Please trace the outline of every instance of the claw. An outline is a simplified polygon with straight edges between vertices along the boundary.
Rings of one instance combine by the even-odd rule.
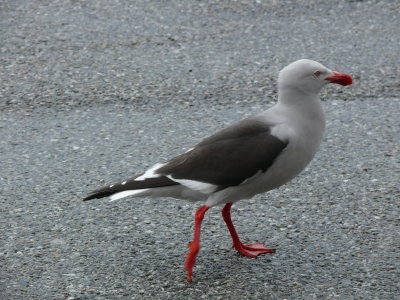
[[[231,235],[233,243],[233,247],[241,254],[245,256],[254,258],[261,254],[268,253],[275,253],[276,251],[275,249],[267,248],[261,243],[247,244],[242,244],[231,219],[230,210],[233,203],[227,203],[222,211],[222,215],[225,222]]]
[[[276,251],[275,249],[267,248],[261,243],[248,244],[244,244],[240,243],[233,246],[239,253],[245,256],[254,258],[258,256],[259,255],[266,253],[275,253]]]

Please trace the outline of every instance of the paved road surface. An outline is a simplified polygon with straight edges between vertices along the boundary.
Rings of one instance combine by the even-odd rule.
[[[173,1],[5,1],[0,4],[1,59],[0,82],[0,208],[0,299],[357,299],[395,299],[400,292],[398,281],[400,276],[399,161],[399,37],[399,1]],[[250,259],[239,256],[230,248],[230,238],[216,207],[205,217],[203,242],[192,284],[187,284],[182,266],[187,244],[191,237],[192,216],[196,205],[173,199],[134,199],[110,203],[105,199],[84,203],[79,200],[93,188],[122,179],[183,151],[216,130],[270,106],[276,97],[276,73],[288,63],[303,57],[311,58],[354,76],[355,84],[349,87],[328,86],[323,95],[328,117],[328,127],[321,150],[311,165],[291,183],[277,190],[234,205],[233,218],[242,236],[249,242],[258,241],[279,249],[276,254]]]

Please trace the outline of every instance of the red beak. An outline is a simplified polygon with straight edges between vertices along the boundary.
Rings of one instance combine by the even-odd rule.
[[[326,78],[324,79],[329,81],[332,83],[334,83],[339,84],[344,86],[351,85],[353,81],[351,76],[347,74],[334,71],[333,72],[334,75]]]

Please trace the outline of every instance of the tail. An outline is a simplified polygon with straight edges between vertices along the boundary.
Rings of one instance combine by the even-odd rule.
[[[142,180],[135,180],[142,175],[138,175],[125,181],[121,183],[113,184],[99,189],[92,192],[86,197],[82,200],[85,201],[97,198],[111,197],[111,200],[116,200],[128,196],[136,194],[148,189],[178,185],[178,183],[164,176],[149,178]]]

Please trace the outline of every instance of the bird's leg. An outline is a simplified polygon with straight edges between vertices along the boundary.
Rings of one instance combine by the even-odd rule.
[[[222,211],[222,215],[225,222],[231,235],[233,243],[233,247],[240,253],[245,256],[251,257],[255,257],[261,254],[266,253],[274,253],[277,251],[274,249],[266,248],[262,243],[248,244],[242,244],[231,219],[230,208],[231,210],[232,203],[227,203],[224,207]]]
[[[200,249],[200,242],[201,226],[204,216],[206,212],[210,207],[205,205],[198,208],[195,213],[194,223],[194,234],[193,241],[189,243],[188,248],[189,246],[189,251],[186,257],[184,267],[187,272],[187,281],[190,282],[192,281],[192,270],[196,262],[196,258]]]

